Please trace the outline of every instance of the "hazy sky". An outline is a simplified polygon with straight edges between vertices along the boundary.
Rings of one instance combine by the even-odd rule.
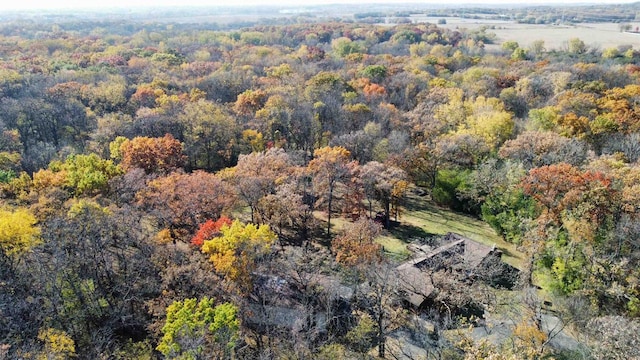
[[[432,3],[443,4],[442,0],[318,0],[273,0],[269,1],[251,0],[0,0],[0,10],[35,9],[75,9],[100,8],[117,7],[121,8],[142,7],[177,6],[195,6],[212,5],[216,6],[241,5],[263,5],[270,2],[275,5],[298,6],[305,4],[361,3],[418,3],[427,4]],[[515,0],[453,0],[445,3],[484,4],[511,4],[516,3],[525,4],[568,3],[624,3],[633,2],[633,0],[537,0],[519,1]]]

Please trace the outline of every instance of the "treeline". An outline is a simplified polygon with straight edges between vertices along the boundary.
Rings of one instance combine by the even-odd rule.
[[[483,45],[493,37],[485,29],[463,33],[425,24],[384,27],[356,24],[322,23],[256,27],[226,32],[168,25],[122,34],[97,25],[89,35],[60,25],[45,29],[6,25],[0,40],[0,168],[3,208],[0,212],[0,344],[9,357],[78,356],[85,358],[146,358],[157,356],[197,358],[204,352],[215,357],[348,357],[377,345],[382,356],[389,333],[408,324],[391,284],[392,268],[373,239],[402,213],[402,202],[412,183],[426,189],[435,203],[482,218],[525,253],[524,286],[541,285],[572,304],[565,310],[596,351],[629,353],[631,341],[622,350],[609,340],[622,335],[618,324],[636,328],[640,301],[638,278],[640,118],[639,52],[631,46],[599,52],[574,38],[566,52],[547,53],[541,40],[526,46],[511,42],[498,52],[487,54]],[[457,345],[438,339],[439,353],[458,358],[477,350],[521,354],[524,346],[533,359],[550,351],[539,324],[533,321],[517,347],[502,349]],[[265,320],[276,300],[313,317],[321,313],[347,319],[315,332],[316,321],[282,327]],[[463,282],[442,289],[434,309],[443,328],[453,325],[452,311],[482,300],[457,293]],[[355,300],[347,310],[313,274],[339,272],[353,284],[368,283],[366,290],[356,286]],[[334,239],[332,220],[339,216],[347,230]]]
[[[571,24],[604,22],[617,23],[626,23],[635,21],[638,8],[638,3],[629,3],[627,4],[569,5],[551,6],[547,5],[539,6],[509,6],[492,7],[488,6],[476,7],[471,6],[452,8],[444,6],[433,6],[420,9],[413,6],[402,10],[374,11],[358,12],[354,14],[354,18],[359,21],[364,20],[377,19],[379,23],[386,17],[400,19],[396,23],[410,20],[411,15],[426,15],[430,17],[457,17],[466,19],[493,20],[507,20],[531,24]]]

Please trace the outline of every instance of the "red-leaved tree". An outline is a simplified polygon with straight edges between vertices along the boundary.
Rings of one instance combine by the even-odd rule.
[[[209,219],[205,223],[201,224],[198,230],[190,242],[195,246],[200,247],[203,245],[204,241],[209,240],[220,235],[221,234],[220,230],[224,225],[229,226],[232,224],[232,220],[226,216],[222,216],[216,221]]]

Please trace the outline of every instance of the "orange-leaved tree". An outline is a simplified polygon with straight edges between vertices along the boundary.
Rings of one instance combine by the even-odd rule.
[[[164,136],[160,138],[136,137],[131,140],[126,140],[122,142],[119,149],[122,160],[121,166],[126,170],[134,168],[142,168],[147,174],[156,172],[161,173],[166,173],[184,166],[186,158],[183,152],[183,145],[169,133]]]
[[[382,247],[380,244],[374,242],[375,238],[380,234],[382,229],[380,225],[373,221],[368,219],[361,219],[354,223],[348,224],[343,234],[335,238],[332,243],[332,250],[335,254],[338,262],[344,265],[352,267],[356,267],[360,265],[365,266],[380,262],[383,258]]]
[[[547,220],[562,225],[567,216],[575,213],[579,210],[585,210],[582,214],[585,220],[595,225],[600,224],[611,211],[612,203],[617,197],[617,191],[613,188],[612,179],[601,172],[583,171],[576,167],[565,163],[554,164],[554,165],[538,167],[530,170],[529,174],[522,182],[524,192],[538,202],[544,211],[542,215]],[[588,208],[583,207],[588,204]]]
[[[389,228],[390,222],[390,213],[392,204],[397,206],[397,202],[403,197],[409,185],[406,173],[401,169],[374,161],[372,161],[362,166],[363,179],[365,190],[369,196],[378,200],[382,206],[385,212],[385,227]]]
[[[265,196],[274,193],[277,185],[283,182],[289,176],[293,169],[293,164],[289,155],[283,149],[273,148],[263,152],[256,152],[249,154],[240,156],[236,165],[232,179],[240,198],[246,202],[251,211],[251,221],[255,223],[259,201]]]
[[[147,211],[156,218],[161,228],[169,229],[174,240],[194,231],[197,227],[208,219],[217,219],[231,206],[234,200],[232,191],[229,186],[220,179],[217,175],[200,171],[189,174],[174,173],[157,179],[150,182],[145,189],[139,191],[136,195],[138,205]]]
[[[582,286],[584,269],[594,252],[606,245],[620,212],[621,194],[613,185],[612,179],[603,173],[589,170],[585,171],[565,163],[561,163],[532,169],[521,182],[525,194],[531,196],[538,204],[543,211],[537,219],[538,225],[529,232],[524,249],[528,254],[530,259],[528,264],[529,282],[533,282],[531,275],[536,256],[545,250],[549,258],[554,257],[552,271],[558,281],[556,285],[564,292],[572,291]],[[553,247],[546,246],[550,243],[556,243]]]

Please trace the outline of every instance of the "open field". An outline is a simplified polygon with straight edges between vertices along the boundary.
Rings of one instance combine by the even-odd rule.
[[[526,47],[536,40],[543,40],[547,50],[560,50],[564,48],[568,40],[574,38],[581,38],[589,47],[602,49],[624,45],[633,45],[635,49],[640,47],[640,34],[620,32],[617,23],[584,23],[576,25],[550,25],[522,24],[511,21],[471,19],[452,17],[438,17],[414,16],[411,21],[435,23],[440,19],[445,19],[447,24],[437,26],[453,29],[463,28],[476,29],[485,26],[491,27],[488,31],[497,34],[496,44],[487,46],[488,49],[499,47],[503,41],[518,41],[522,47]],[[631,23],[633,29],[640,26],[640,22]]]
[[[581,38],[589,48],[603,49],[625,45],[631,45],[637,49],[640,45],[640,34],[620,32],[618,28],[618,24],[608,23],[597,23],[595,24],[582,24],[574,26],[533,25],[527,24],[515,24],[503,27],[492,31],[496,33],[498,43],[511,40],[518,41],[521,45],[526,47],[536,40],[544,40],[547,50],[561,50],[566,49],[566,45],[571,38]],[[639,25],[633,24],[634,28]]]

